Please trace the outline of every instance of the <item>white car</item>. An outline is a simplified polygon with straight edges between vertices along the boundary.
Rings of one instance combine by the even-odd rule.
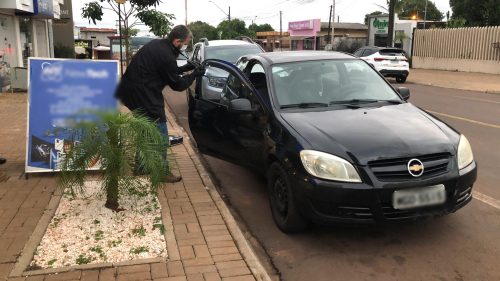
[[[398,83],[404,83],[409,75],[409,68],[408,57],[405,51],[401,49],[386,47],[388,48],[367,46],[368,47],[363,47],[354,52],[354,55],[366,61],[371,65],[385,77],[394,77]]]

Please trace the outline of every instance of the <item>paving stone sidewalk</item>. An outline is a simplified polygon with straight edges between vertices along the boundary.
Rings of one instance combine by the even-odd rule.
[[[267,275],[216,190],[189,142],[172,147],[176,157],[175,169],[183,178],[183,182],[165,185],[159,193],[163,220],[173,225],[172,243],[167,243],[169,257],[168,261],[84,270],[74,270],[58,274],[36,275],[25,277],[8,277],[25,245],[29,239],[56,189],[56,175],[36,175],[25,181],[24,175],[26,120],[26,94],[1,94],[0,99],[0,119],[2,123],[0,130],[0,154],[8,159],[7,164],[0,166],[0,280],[101,280],[152,280],[175,281],[188,280],[192,281],[233,280],[270,280]],[[184,134],[175,123],[170,122],[169,127],[170,132],[176,134]]]
[[[495,94],[500,94],[500,75],[480,73],[459,72],[453,71],[432,70],[422,69],[410,69],[410,74],[408,78],[408,82],[412,83],[435,86],[447,88],[483,92]]]

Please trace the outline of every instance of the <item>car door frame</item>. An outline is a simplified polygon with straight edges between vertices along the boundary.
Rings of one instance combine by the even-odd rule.
[[[227,148],[222,145],[218,145],[214,143],[210,143],[217,137],[214,128],[200,128],[198,121],[199,122],[215,122],[219,121],[223,122],[227,120],[203,120],[203,115],[212,116],[225,116],[228,111],[228,105],[216,102],[212,100],[204,99],[199,95],[195,93],[192,97],[194,101],[189,104],[189,121],[191,133],[201,152],[221,159],[240,164],[242,160],[227,153]],[[265,114],[269,114],[270,110],[269,105],[263,98],[245,74],[237,67],[233,64],[225,61],[214,59],[208,59],[203,62],[204,67],[217,67],[229,73],[228,78],[231,74],[239,79],[256,97]],[[206,137],[209,133],[211,135],[206,138],[200,138],[200,131],[205,129],[210,131],[208,132],[204,132]],[[206,112],[198,112],[203,109]],[[212,117],[216,119],[220,117]],[[207,139],[212,137],[214,139]]]

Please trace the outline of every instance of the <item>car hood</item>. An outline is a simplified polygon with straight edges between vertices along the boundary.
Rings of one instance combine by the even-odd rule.
[[[454,142],[458,142],[458,134],[446,125],[409,103],[397,105],[391,105],[374,108],[369,108],[298,112],[282,112],[280,116],[311,146],[303,148],[326,152],[352,160],[355,164],[366,165],[368,161],[382,159],[417,156],[427,154],[447,152],[455,155]]]

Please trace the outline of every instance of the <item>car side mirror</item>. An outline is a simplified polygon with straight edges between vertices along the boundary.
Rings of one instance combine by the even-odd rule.
[[[250,113],[254,111],[251,104],[250,100],[242,98],[237,98],[239,99],[234,99],[230,101],[228,107],[228,111],[234,113]]]
[[[404,100],[406,101],[409,100],[410,96],[410,90],[408,88],[404,87],[398,87],[397,90],[403,99]]]

